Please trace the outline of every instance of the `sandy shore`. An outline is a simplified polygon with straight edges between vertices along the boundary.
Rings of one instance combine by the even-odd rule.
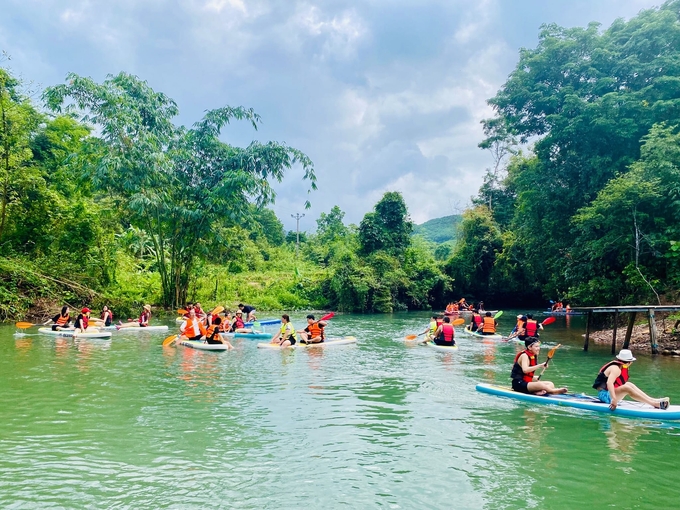
[[[675,320],[667,320],[664,321],[660,320],[656,320],[657,336],[657,341],[660,353],[665,355],[680,356],[680,327],[674,330]],[[630,349],[634,352],[651,352],[651,344],[649,330],[649,324],[647,322],[634,326],[630,342]],[[606,344],[611,345],[613,330],[605,330],[595,331],[590,333],[590,340],[598,344]],[[623,344],[627,328],[625,325],[617,329],[617,349],[620,349]]]

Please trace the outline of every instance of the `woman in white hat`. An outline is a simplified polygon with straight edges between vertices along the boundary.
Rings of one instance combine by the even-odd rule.
[[[116,327],[119,330],[124,328],[139,327],[148,327],[151,314],[151,305],[145,304],[141,313],[139,319],[125,323],[120,322]]]
[[[667,409],[669,405],[669,397],[664,397],[659,399],[655,399],[649,396],[628,380],[629,376],[628,371],[630,364],[636,360],[631,351],[627,349],[622,349],[617,355],[615,360],[609,362],[602,367],[593,385],[594,389],[598,390],[598,399],[605,403],[608,403],[611,410],[615,410],[619,402],[627,396],[634,400],[648,404],[656,408]]]

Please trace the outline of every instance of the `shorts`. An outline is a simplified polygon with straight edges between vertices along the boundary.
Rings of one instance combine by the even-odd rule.
[[[455,345],[455,341],[453,340],[450,342],[445,341],[438,338],[434,338],[433,343],[440,346],[453,346]]]
[[[611,400],[609,392],[607,389],[603,389],[598,391],[597,398],[603,402],[607,404],[611,404]]]
[[[482,335],[494,335],[497,333],[493,332],[481,332]]]
[[[107,327],[111,326],[111,318],[109,317],[108,316],[104,324]]]
[[[287,340],[289,341],[291,346],[296,344],[296,339],[292,337],[289,337]]]
[[[149,324],[144,324],[140,323],[139,326],[140,327],[147,327],[148,325]]]
[[[517,392],[521,393],[530,394],[529,390],[528,389],[528,382],[523,380],[512,379],[512,389]]]
[[[206,337],[206,341],[207,343],[212,345],[217,344],[221,344],[223,343],[220,339],[216,338],[215,339],[207,338]]]
[[[199,335],[192,337],[188,337],[188,340],[193,341],[197,341],[201,339],[202,337],[203,336],[199,334]]]

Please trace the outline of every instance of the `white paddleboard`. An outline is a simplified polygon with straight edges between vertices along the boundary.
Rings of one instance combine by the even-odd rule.
[[[263,349],[277,350],[286,349],[298,349],[317,348],[341,345],[355,344],[358,340],[353,336],[346,336],[348,337],[326,339],[324,342],[311,344],[302,344],[298,341],[294,346],[281,347],[277,344],[267,343],[258,343],[256,347]]]

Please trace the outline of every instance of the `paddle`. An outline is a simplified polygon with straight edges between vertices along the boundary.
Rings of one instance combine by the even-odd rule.
[[[548,352],[547,359],[544,367],[539,375],[536,381],[540,380],[543,374],[547,368],[550,361],[554,355],[556,350],[562,345],[558,344]]]
[[[212,315],[216,315],[224,311],[224,307],[222,306],[217,306],[209,313]]]
[[[182,316],[188,313],[188,311],[184,309],[178,309],[177,311],[178,315],[180,315]]]
[[[17,322],[15,325],[16,327],[20,329],[24,329],[35,326],[39,326],[42,324],[36,324],[25,322]]]
[[[494,319],[498,319],[499,318],[503,315],[503,311],[501,311],[503,310],[499,311],[494,315]]]
[[[404,338],[409,341],[413,340],[420,336],[424,335],[427,332],[423,332],[419,334],[413,334],[405,336]],[[451,322],[452,325],[455,326],[461,325],[465,323],[465,319],[459,318]]]
[[[552,316],[547,318],[540,324],[543,326],[548,325],[556,321],[556,317]]]
[[[334,317],[335,313],[333,312],[331,312],[326,315],[320,318],[317,322],[325,321],[329,320]]]
[[[179,335],[175,334],[166,338],[162,343],[162,346],[167,346],[171,344],[172,342],[178,338],[179,338]]]

